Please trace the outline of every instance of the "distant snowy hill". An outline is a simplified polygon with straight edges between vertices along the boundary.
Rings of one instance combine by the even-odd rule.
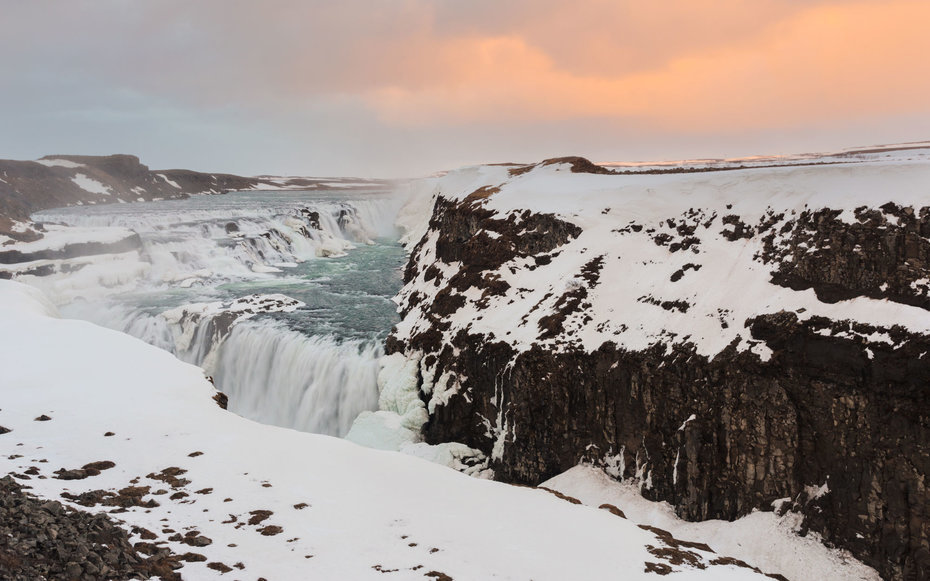
[[[323,189],[351,189],[385,185],[383,181],[352,178],[319,178],[263,176],[245,177],[227,174],[204,173],[181,169],[151,170],[135,156],[120,154],[105,156],[51,155],[35,161],[0,160],[0,235],[20,240],[31,240],[40,236],[28,225],[29,215],[35,211],[78,204],[92,204],[182,198],[192,195],[221,193],[240,190]]]
[[[805,517],[802,529],[818,531],[828,543],[847,548],[891,579],[906,574],[930,575],[930,491],[925,487],[930,451],[930,249],[930,147],[925,143],[783,158],[686,162],[675,164],[595,164],[580,158],[561,158],[532,165],[474,166],[413,184],[421,203],[408,213],[412,254],[398,302],[404,318],[388,341],[389,361],[409,379],[399,384],[415,396],[383,399],[381,416],[366,417],[373,425],[395,413],[408,433],[423,431],[427,443],[455,442],[473,448],[500,480],[536,485],[586,461],[636,485],[647,498],[670,501],[685,519],[732,519],[760,510],[797,511]]]

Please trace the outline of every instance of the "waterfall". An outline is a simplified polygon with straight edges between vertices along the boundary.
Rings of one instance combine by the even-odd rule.
[[[35,214],[34,220],[84,227],[119,227],[133,229],[142,239],[143,250],[131,256],[103,255],[94,258],[94,269],[44,281],[52,296],[60,288],[57,301],[64,316],[86,320],[135,336],[203,369],[229,398],[229,410],[256,421],[316,433],[344,437],[358,413],[378,408],[377,370],[382,350],[379,339],[390,328],[395,306],[383,298],[396,292],[394,277],[377,269],[401,267],[379,251],[399,247],[383,242],[399,238],[395,220],[403,199],[382,193],[358,193],[240,192],[223,195],[140,204],[119,204],[51,210]],[[298,312],[261,304],[261,297],[281,296],[306,308]],[[110,286],[98,273],[119,273],[120,287]],[[329,257],[348,257],[331,263]],[[240,303],[252,297],[255,305]]]
[[[161,202],[157,204],[133,204],[66,208],[36,213],[33,220],[85,227],[120,227],[132,229],[139,234],[143,244],[141,259],[145,265],[145,280],[139,280],[139,286],[189,285],[211,279],[251,278],[278,272],[295,264],[321,257],[341,256],[358,244],[370,244],[376,238],[398,238],[394,223],[400,203],[396,197],[383,195],[362,199],[327,199],[311,200],[279,196],[260,204],[254,201],[255,193],[233,193],[220,198],[206,197],[215,202],[210,206],[200,199]]]
[[[229,396],[229,410],[259,422],[311,432],[339,436],[345,436],[359,412],[377,409],[378,397],[377,378],[378,360],[383,351],[377,342],[350,341],[339,343],[329,337],[307,337],[272,321],[264,320],[238,324],[220,348],[214,373],[216,386]]]

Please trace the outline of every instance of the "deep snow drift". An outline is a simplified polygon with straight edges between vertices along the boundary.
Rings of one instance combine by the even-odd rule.
[[[366,449],[342,440],[261,425],[222,410],[213,402],[214,389],[197,368],[131,337],[84,322],[55,318],[54,309],[34,290],[14,282],[0,281],[0,401],[0,424],[10,431],[0,436],[6,451],[0,465],[43,497],[60,498],[63,493],[91,505],[121,497],[125,510],[96,506],[137,529],[136,540],[143,534],[180,552],[203,554],[205,561],[187,563],[181,573],[192,579],[227,578],[215,568],[219,562],[239,574],[276,580],[323,579],[564,579],[655,578],[649,571],[676,571],[675,579],[761,579],[765,577],[700,545],[677,541],[662,531],[643,528],[606,510],[571,504],[543,490],[520,488],[474,478],[400,454]],[[82,480],[60,480],[53,471],[105,460],[116,466]]]

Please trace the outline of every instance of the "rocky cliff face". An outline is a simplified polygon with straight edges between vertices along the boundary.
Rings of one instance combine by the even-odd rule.
[[[930,152],[909,150],[822,159],[815,166],[765,167],[718,172],[607,175],[581,160],[556,160],[536,166],[470,168],[435,182],[436,203],[426,233],[413,250],[399,302],[404,318],[388,342],[388,349],[418,363],[418,392],[430,416],[422,431],[429,443],[460,442],[487,453],[498,480],[536,485],[584,460],[602,466],[612,476],[637,482],[646,498],[668,500],[687,519],[733,519],[755,510],[798,510],[806,515],[805,528],[819,532],[827,543],[845,548],[890,579],[930,578],[930,402],[930,318],[928,296],[930,265]]]

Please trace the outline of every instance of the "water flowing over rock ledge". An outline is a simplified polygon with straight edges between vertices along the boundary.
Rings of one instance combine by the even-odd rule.
[[[930,265],[930,158],[925,150],[865,153],[843,163],[745,168],[722,172],[661,172],[613,175],[577,157],[530,166],[489,166],[464,169],[421,184],[435,199],[433,212],[412,252],[398,300],[403,319],[387,342],[387,351],[415,363],[415,389],[428,416],[421,429],[428,443],[460,442],[483,452],[499,480],[535,485],[584,461],[601,465],[613,476],[637,482],[646,498],[668,500],[687,519],[736,518],[756,510],[798,510],[806,517],[802,531],[817,530],[828,544],[843,547],[891,579],[930,574],[930,493],[925,485],[930,455],[930,315],[927,302]]]

